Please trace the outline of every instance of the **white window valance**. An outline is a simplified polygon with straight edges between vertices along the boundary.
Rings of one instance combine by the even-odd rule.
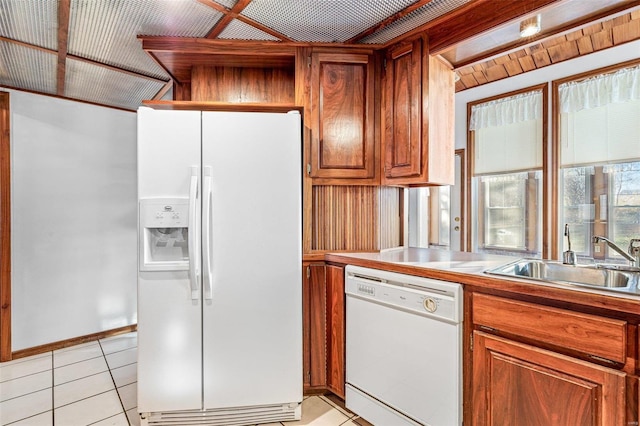
[[[633,100],[640,100],[640,66],[636,66],[629,68],[625,68],[613,73],[597,76],[581,81],[564,83],[558,86],[560,98],[560,109],[561,113],[572,113],[587,109],[591,109],[607,105],[613,103],[625,102]]]
[[[531,120],[539,120],[542,116],[542,91],[533,91],[504,98],[472,106],[469,129],[472,131],[485,128],[503,126]]]

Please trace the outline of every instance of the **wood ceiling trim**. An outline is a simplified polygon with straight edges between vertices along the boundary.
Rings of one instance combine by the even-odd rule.
[[[515,75],[523,72],[527,72],[594,52],[636,40],[640,40],[640,11],[637,10],[605,21],[592,24],[580,29],[552,38],[541,41],[534,45],[528,46],[516,51],[479,63],[467,65],[456,70],[460,78],[455,87],[456,92],[468,89]]]
[[[246,7],[253,0],[238,0],[236,4],[228,11],[224,12],[225,14],[222,18],[210,31],[205,38],[214,39],[218,37],[222,32]]]
[[[173,80],[169,80],[163,87],[153,98],[153,100],[159,101],[173,86]]]
[[[346,44],[355,43],[368,36],[376,32],[381,30],[399,19],[404,17],[419,8],[431,2],[433,0],[420,0],[402,10],[395,13],[384,20],[346,41]]]
[[[355,44],[284,41],[258,40],[238,40],[174,37],[152,36],[137,36],[142,42],[142,47],[144,51],[171,52],[206,54],[218,54],[263,56],[278,55],[287,55],[294,56],[297,47],[348,48],[370,53],[385,46],[378,44]]]
[[[68,54],[66,58],[72,59],[107,69],[134,77],[143,79],[164,84],[168,82],[166,80],[155,77],[142,74],[115,66],[96,61],[86,58],[74,55]]]
[[[67,51],[69,27],[70,7],[70,0],[59,0],[58,7],[58,33],[57,70],[57,94],[60,96],[64,96],[65,90],[66,66]]]
[[[13,39],[2,36],[0,36],[0,41],[10,43],[24,47],[41,51],[42,52],[48,53],[52,54],[57,55],[57,50],[54,50],[39,46]]]
[[[408,35],[413,35],[426,29],[429,37],[429,53],[433,55],[441,53],[445,50],[454,46],[469,38],[492,29],[527,14],[534,12],[559,0],[513,0],[509,1],[477,0],[440,17],[435,20],[404,35],[403,38]]]
[[[278,38],[284,42],[293,42],[293,39],[290,38],[281,33],[276,31],[253,20],[243,15],[237,15],[237,19],[262,31],[274,37]]]
[[[212,0],[198,0],[198,2],[215,9],[225,15],[218,24],[216,24],[205,38],[209,39],[213,39],[218,36],[222,31],[233,19],[237,19],[251,26],[283,41],[291,42],[293,40],[283,34],[261,24],[241,14],[241,11],[245,9],[252,0],[241,0],[235,5],[233,9],[229,9]],[[212,35],[219,25],[225,25],[214,35]]]
[[[128,70],[86,58],[77,56],[76,55],[66,54],[65,57],[71,59],[77,60],[97,66],[133,76],[157,82],[165,83],[168,81],[129,70]],[[15,44],[24,47],[55,55],[58,55],[58,51],[20,41],[5,37],[0,36],[0,41]]]
[[[559,27],[540,32],[535,38],[522,38],[511,43],[496,48],[454,64],[454,68],[458,69],[468,66],[472,64],[481,62],[497,55],[536,44],[548,42],[555,36],[568,32],[577,33],[581,27],[590,26],[591,23],[607,18],[609,16],[623,13],[627,10],[640,6],[640,0],[632,0],[618,5],[612,8],[588,15],[579,19],[566,23]],[[592,31],[596,32],[599,30],[596,24]],[[623,33],[618,37],[624,37]]]

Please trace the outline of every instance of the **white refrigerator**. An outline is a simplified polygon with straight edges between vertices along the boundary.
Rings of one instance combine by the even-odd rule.
[[[242,425],[299,419],[302,396],[302,326],[301,263],[302,259],[301,116],[296,110],[288,113],[197,111],[165,111],[141,107],[138,111],[139,272],[138,285],[138,411],[143,425]]]

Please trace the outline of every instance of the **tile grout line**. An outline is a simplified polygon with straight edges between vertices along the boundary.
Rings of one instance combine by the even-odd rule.
[[[127,420],[128,424],[129,422],[128,417],[127,417],[123,402],[119,392],[118,393],[118,388],[112,373],[111,368],[109,364],[103,349],[102,344],[98,339],[98,343],[108,368],[109,374],[113,383],[116,394],[120,403],[120,407],[122,408],[122,412]]]
[[[51,354],[50,358],[51,366],[51,385],[50,389],[51,389],[50,393],[51,405],[51,421],[52,426],[55,426],[55,408],[54,410],[55,402],[54,392],[55,380],[54,357],[54,350],[49,353]]]

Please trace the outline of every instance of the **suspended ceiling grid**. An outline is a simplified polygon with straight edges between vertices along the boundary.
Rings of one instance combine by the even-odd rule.
[[[170,91],[173,82],[166,70],[142,49],[140,37],[174,37],[188,39],[250,40],[288,44],[360,44],[376,48],[385,47],[407,34],[433,27],[433,45],[441,54],[458,44],[462,39],[491,29],[542,8],[570,0],[285,0],[0,0],[0,86],[21,89],[130,110],[134,110],[146,99],[159,99]],[[640,3],[634,0],[597,0],[613,7],[630,7]],[[469,20],[467,16],[477,17],[477,22]]]

